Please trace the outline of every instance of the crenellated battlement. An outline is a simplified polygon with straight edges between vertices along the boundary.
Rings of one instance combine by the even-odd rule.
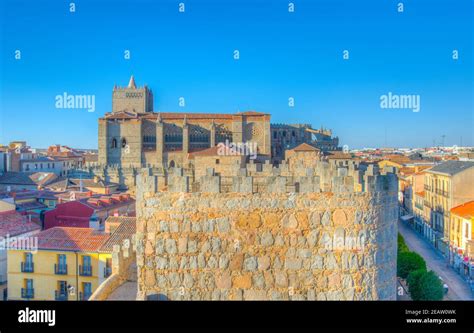
[[[197,175],[193,170],[178,168],[163,169],[149,168],[143,168],[137,174],[137,189],[155,189],[155,191],[221,193],[235,192],[240,193],[303,193],[324,192],[341,193],[364,192],[389,192],[396,193],[398,189],[397,177],[393,168],[379,169],[375,164],[364,165],[351,161],[344,163],[337,163],[333,161],[319,161],[312,167],[305,167],[295,164],[291,168],[284,162],[275,167],[269,163],[247,163],[243,169],[239,164],[231,165],[226,172],[217,173],[214,168],[207,168],[205,174]]]

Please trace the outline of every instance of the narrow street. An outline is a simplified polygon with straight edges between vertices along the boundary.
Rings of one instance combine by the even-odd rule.
[[[446,300],[474,300],[473,294],[470,289],[468,283],[449,266],[447,268],[446,259],[440,254],[422,237],[416,233],[416,232],[403,222],[399,221],[398,224],[398,228],[406,243],[410,250],[418,253],[425,259],[428,269],[433,271],[442,278],[449,288],[449,292],[445,297]]]

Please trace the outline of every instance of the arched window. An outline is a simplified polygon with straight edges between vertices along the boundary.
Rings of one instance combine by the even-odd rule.
[[[175,162],[172,160],[169,165],[170,168],[174,168],[175,166]]]
[[[114,137],[112,140],[111,147],[112,148],[117,148],[117,141]]]
[[[125,148],[127,146],[127,142],[125,138],[122,138],[122,140],[121,144],[122,148]]]

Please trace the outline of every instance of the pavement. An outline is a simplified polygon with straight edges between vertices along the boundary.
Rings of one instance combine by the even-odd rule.
[[[406,244],[410,250],[418,253],[425,259],[428,269],[434,271],[437,275],[441,277],[448,286],[449,290],[445,297],[445,300],[474,300],[473,292],[471,290],[466,280],[463,279],[452,267],[448,265],[446,260],[439,252],[438,253],[428,241],[403,222],[399,221],[398,226],[399,233],[403,236]]]

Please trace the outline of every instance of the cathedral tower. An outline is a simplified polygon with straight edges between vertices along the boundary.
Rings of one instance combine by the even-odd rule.
[[[124,111],[140,113],[153,112],[153,95],[150,89],[146,85],[142,87],[138,87],[137,88],[133,74],[130,79],[129,83],[127,87],[120,87],[114,86],[112,100],[112,112],[119,112]]]

